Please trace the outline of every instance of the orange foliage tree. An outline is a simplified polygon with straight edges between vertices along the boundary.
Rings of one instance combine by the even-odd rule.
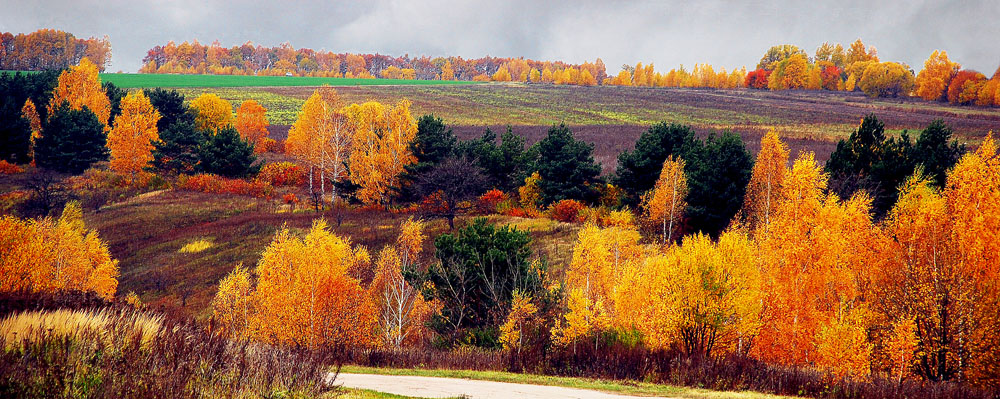
[[[107,247],[99,238],[97,232],[85,228],[82,218],[82,212],[78,203],[72,201],[66,205],[60,218],[55,221],[47,218],[39,221],[19,219],[7,216],[0,218],[0,292],[32,291],[53,292],[74,290],[91,291],[106,299],[113,298],[117,289],[119,272],[116,260],[112,259]]]
[[[946,97],[946,91],[952,78],[956,75],[961,68],[960,64],[949,60],[946,52],[935,50],[925,62],[924,67],[917,76],[915,81],[916,85],[916,95],[926,100],[944,100]]]
[[[121,100],[121,114],[115,118],[114,126],[108,134],[107,146],[110,150],[110,168],[117,173],[128,174],[134,179],[137,173],[141,172],[153,159],[152,152],[155,142],[159,141],[157,125],[160,115],[142,91],[132,91]]]
[[[289,153],[308,164],[311,172],[317,170],[320,176],[320,193],[324,198],[326,194],[326,182],[328,178],[333,183],[340,181],[347,175],[344,165],[348,158],[353,141],[354,132],[346,114],[341,109],[340,100],[335,90],[325,85],[314,92],[303,106],[302,111],[290,131],[286,144]],[[332,198],[337,199],[336,185],[331,184]],[[313,173],[310,173],[309,189],[313,191]]]
[[[29,97],[24,104],[21,111],[22,117],[28,120],[31,131],[29,150],[29,156],[34,159],[34,145],[37,139],[41,137],[41,121],[35,105]]]
[[[220,290],[213,303],[213,313],[232,334],[270,343],[300,345],[311,347],[334,345],[366,346],[373,343],[376,320],[376,309],[359,280],[349,275],[348,271],[357,267],[356,263],[366,261],[367,256],[359,256],[359,250],[352,249],[349,242],[331,233],[324,221],[318,220],[302,239],[284,228],[264,251],[254,273],[257,277],[256,287],[250,290],[247,275],[239,267],[220,282]]]
[[[235,127],[240,135],[244,140],[254,144],[255,153],[262,153],[266,151],[266,144],[265,140],[268,134],[267,128],[269,123],[266,117],[266,111],[268,110],[252,98],[243,102],[236,110]]]
[[[52,115],[55,109],[64,102],[68,102],[71,109],[80,110],[86,107],[97,116],[98,120],[107,127],[111,112],[111,103],[102,87],[98,72],[98,67],[87,58],[83,58],[78,65],[62,72],[58,79],[58,83],[52,93],[52,97],[47,108],[48,115]]]
[[[410,104],[409,100],[402,100],[392,108],[373,101],[349,106],[344,109],[353,132],[351,149],[348,159],[351,181],[360,186],[357,195],[360,200],[367,204],[387,204],[390,189],[399,185],[398,179],[405,166],[416,161],[410,150],[410,144],[416,136],[417,125],[409,110]]]
[[[776,205],[781,202],[781,190],[787,168],[789,153],[788,147],[779,139],[776,131],[770,129],[761,139],[760,150],[754,163],[750,180],[746,191],[745,200],[741,213],[752,232],[759,226],[768,226]]]
[[[661,225],[662,235],[661,240],[664,245],[673,241],[675,226],[679,226],[686,204],[685,199],[687,195],[687,180],[684,173],[685,161],[682,159],[669,156],[663,164],[661,173],[652,190],[643,197],[642,205],[647,219],[652,222]]]
[[[417,262],[423,248],[424,235],[422,222],[409,219],[401,227],[401,232],[394,246],[387,246],[381,251],[377,262],[375,276],[369,288],[370,294],[379,314],[377,328],[384,347],[397,349],[408,343],[428,338],[430,332],[425,326],[432,313],[432,306],[425,301],[418,289],[410,285],[403,276],[404,272],[417,270]]]
[[[868,275],[863,271],[879,258],[875,254],[878,235],[869,215],[871,200],[862,194],[842,203],[835,195],[824,193],[827,180],[811,153],[801,155],[784,177],[780,197],[769,223],[758,226],[754,236],[759,243],[768,292],[764,316],[765,326],[756,340],[753,352],[755,356],[772,363],[800,365],[821,364],[832,366],[834,372],[866,375],[867,356],[850,358],[830,357],[848,349],[855,354],[869,354],[868,340],[842,340],[868,327],[864,316],[866,305],[863,294]],[[851,348],[843,347],[850,342]]]

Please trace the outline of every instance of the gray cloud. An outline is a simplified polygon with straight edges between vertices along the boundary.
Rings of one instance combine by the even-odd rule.
[[[830,2],[794,1],[576,1],[570,2],[519,0],[479,2],[382,0],[364,1],[146,1],[83,1],[79,0],[25,1],[0,0],[0,31],[29,32],[42,28],[63,29],[81,37],[110,35],[113,51],[112,70],[136,71],[147,50],[155,45],[196,39],[205,44],[218,39],[226,48],[249,40],[269,47],[288,41],[292,46],[343,52],[377,52],[382,54],[479,57],[486,55],[581,62],[601,57],[612,74],[623,64],[654,63],[659,70],[702,62],[729,69],[744,66],[753,68],[765,50],[773,44],[795,43],[810,53],[824,41],[848,44],[858,37],[878,48],[881,59],[905,62],[917,71],[933,49],[946,49],[952,59],[990,75],[1000,63],[996,43],[1000,42],[1000,2],[989,0],[951,1],[927,0],[873,2],[853,0]]]

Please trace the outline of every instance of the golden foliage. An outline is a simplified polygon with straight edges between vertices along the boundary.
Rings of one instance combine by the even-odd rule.
[[[726,231],[715,244],[707,235],[686,236],[683,245],[670,247],[665,254],[649,257],[643,266],[626,273],[616,291],[616,323],[619,327],[636,329],[643,334],[646,344],[654,348],[665,348],[678,343],[689,353],[710,355],[714,352],[731,352],[746,353],[762,325],[761,314],[763,309],[764,286],[755,246],[745,233],[737,231]]]
[[[946,52],[935,50],[924,63],[924,67],[917,76],[915,82],[917,88],[915,94],[926,100],[940,100],[944,98],[949,84],[951,80],[958,72],[961,68],[960,64],[949,60]]]
[[[206,130],[214,133],[223,128],[232,126],[234,122],[232,105],[226,100],[213,93],[203,93],[193,100],[190,104],[190,108],[196,111],[195,124],[196,128],[200,130]]]
[[[110,253],[95,231],[86,230],[82,218],[82,212],[77,202],[70,202],[66,206],[61,217],[56,221],[47,218],[39,221],[23,220],[11,217],[0,218],[0,292],[28,291],[54,292],[71,290],[92,291],[106,299],[113,298],[117,288],[119,271],[116,260],[112,259]]]
[[[523,345],[522,337],[526,324],[529,324],[539,309],[531,302],[531,298],[525,295],[520,291],[514,291],[511,305],[511,309],[505,321],[500,327],[501,334],[500,341],[505,350],[520,350]]]
[[[60,74],[56,88],[52,91],[52,97],[47,108],[48,115],[52,115],[54,110],[64,102],[68,102],[71,109],[80,110],[86,107],[97,116],[98,120],[107,127],[111,112],[111,103],[102,87],[98,72],[98,67],[85,56],[76,67],[71,67]]]
[[[417,125],[409,110],[410,104],[409,100],[403,100],[391,108],[377,102],[371,101],[361,104],[353,104],[344,109],[353,131],[352,145],[348,159],[351,181],[360,186],[357,195],[365,204],[387,204],[389,187],[398,186],[398,178],[406,165],[413,163],[415,159],[408,147],[416,135]]]
[[[143,92],[138,90],[129,93],[121,101],[121,114],[115,118],[114,126],[108,134],[107,145],[110,150],[110,169],[118,173],[131,175],[133,179],[137,173],[141,172],[153,160],[152,151],[154,147],[154,143],[159,141],[157,125],[160,115]]]
[[[354,132],[346,114],[341,111],[341,101],[335,90],[326,85],[314,91],[304,105],[301,112],[290,130],[286,145],[287,152],[309,165],[311,171],[318,171],[320,178],[320,192],[325,197],[327,180],[334,182],[340,181],[347,175],[343,165],[347,160],[352,147]],[[331,183],[333,199],[337,199],[336,187]],[[310,173],[310,190],[313,189],[313,173]]]
[[[768,226],[776,205],[781,202],[781,188],[783,184],[789,156],[789,149],[779,138],[777,132],[771,129],[762,137],[759,151],[752,170],[752,174],[746,191],[745,200],[741,213],[751,231],[756,230],[758,226]]]
[[[642,203],[646,218],[653,223],[661,225],[662,235],[662,243],[666,244],[673,241],[675,227],[679,227],[686,204],[685,198],[687,194],[687,180],[684,173],[685,163],[683,159],[670,156],[664,161],[661,173],[653,188],[643,196]]]
[[[33,159],[34,155],[34,145],[37,139],[41,138],[41,121],[35,105],[30,98],[27,98],[23,106],[21,112],[22,116],[29,121],[31,132],[29,151],[29,154]]]

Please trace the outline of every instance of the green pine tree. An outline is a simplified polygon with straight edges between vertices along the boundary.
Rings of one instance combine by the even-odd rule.
[[[74,110],[69,107],[68,103],[62,103],[43,124],[43,136],[35,142],[35,163],[40,167],[66,173],[80,174],[95,162],[107,160],[109,152],[106,146],[107,136],[104,130],[104,126],[89,109]]]
[[[243,178],[256,175],[260,171],[262,164],[254,153],[254,145],[241,138],[235,128],[227,127],[219,130],[216,134],[209,137],[202,144],[199,150],[199,162],[197,168],[200,172],[216,174],[222,176],[234,178]]]

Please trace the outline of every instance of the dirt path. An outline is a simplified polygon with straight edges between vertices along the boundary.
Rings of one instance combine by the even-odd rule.
[[[445,398],[464,397],[475,399],[537,398],[566,399],[623,399],[640,397],[613,394],[589,390],[559,387],[450,378],[415,376],[400,376],[361,374],[349,374],[341,373],[336,379],[335,383],[350,388],[365,389],[400,395],[428,398]]]

